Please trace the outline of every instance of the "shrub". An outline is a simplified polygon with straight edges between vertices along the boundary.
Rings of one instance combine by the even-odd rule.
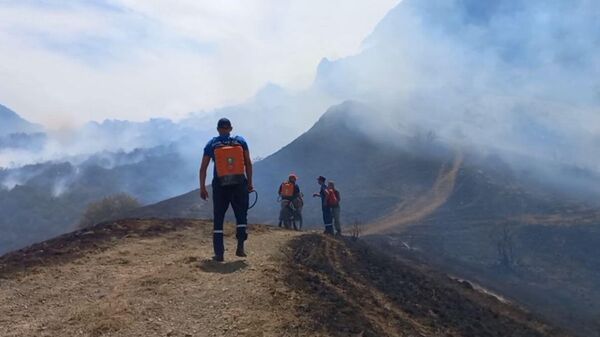
[[[106,197],[97,202],[93,202],[89,204],[80,221],[78,227],[82,228],[90,226],[100,222],[118,219],[124,212],[132,210],[141,206],[137,199],[124,193],[120,193]]]
[[[363,230],[363,225],[360,221],[356,220],[355,220],[353,224],[351,226],[350,231],[351,239],[355,241],[359,239],[359,238],[362,234]]]

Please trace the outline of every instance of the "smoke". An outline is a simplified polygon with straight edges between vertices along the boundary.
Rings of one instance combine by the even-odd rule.
[[[190,167],[198,165],[203,145],[214,133],[214,121],[223,115],[231,118],[236,132],[250,139],[253,156],[264,157],[290,142],[313,124],[328,106],[351,98],[366,102],[374,109],[364,112],[376,116],[387,126],[393,126],[403,133],[433,133],[440,141],[472,149],[481,153],[500,153],[507,161],[539,169],[546,165],[568,165],[596,173],[600,172],[600,61],[597,57],[600,47],[600,4],[587,0],[566,1],[516,0],[489,1],[465,0],[405,0],[389,13],[364,42],[362,53],[335,61],[323,60],[319,66],[314,84],[305,91],[294,93],[271,83],[243,104],[190,115],[178,122],[165,119],[154,119],[141,123],[114,120],[88,123],[83,128],[50,133],[42,149],[0,149],[0,166],[13,168],[28,164],[65,160],[77,165],[104,151],[110,154],[101,160],[95,157],[102,167],[111,168],[122,165],[114,154],[176,143],[177,153],[183,157]],[[15,186],[14,180],[2,184]]]
[[[405,0],[389,13],[365,42],[363,53],[332,62],[325,60],[320,64],[315,86],[333,96],[342,99],[357,99],[369,103],[383,113],[379,118],[405,132],[421,129],[432,130],[442,141],[470,148],[482,153],[499,153],[509,162],[538,169],[535,165],[568,165],[600,174],[600,59],[596,58],[600,50],[600,3],[586,0],[566,1],[516,0],[488,1],[466,0]],[[529,163],[516,163],[524,159]]]
[[[61,196],[67,191],[70,186],[69,185],[69,180],[71,179],[65,178],[60,178],[55,181],[52,187],[52,196],[56,198]]]

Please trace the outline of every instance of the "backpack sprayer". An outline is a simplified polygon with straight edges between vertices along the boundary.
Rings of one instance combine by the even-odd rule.
[[[235,139],[234,139],[226,144],[215,148],[214,153],[215,171],[219,181],[222,186],[235,185],[240,183],[246,179],[245,175],[244,154],[244,150],[241,144]],[[256,195],[254,201],[248,208],[248,210],[252,209],[258,202],[258,192],[255,190],[248,193]]]

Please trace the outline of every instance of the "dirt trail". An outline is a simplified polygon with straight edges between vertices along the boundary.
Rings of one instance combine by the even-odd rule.
[[[26,271],[0,275],[0,336],[257,336],[281,336],[281,326],[288,319],[285,315],[286,297],[274,295],[285,292],[275,280],[282,261],[282,247],[297,233],[263,228],[252,231],[247,247],[249,254],[247,260],[233,257],[234,241],[231,227],[227,234],[226,264],[216,264],[204,259],[212,255],[210,224],[192,220],[187,228],[149,237],[134,235],[101,244],[99,249],[87,252],[76,259],[30,267]]]
[[[445,164],[440,170],[437,178],[431,190],[420,196],[412,200],[406,201],[398,204],[394,210],[385,216],[368,225],[363,233],[367,234],[379,234],[389,232],[396,232],[403,229],[407,226],[425,218],[431,214],[446,202],[454,189],[456,178],[463,161],[463,157],[462,153],[458,153],[455,158],[451,167],[449,169]]]

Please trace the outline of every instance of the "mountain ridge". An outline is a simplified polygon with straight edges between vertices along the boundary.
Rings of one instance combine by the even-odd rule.
[[[26,120],[19,116],[16,112],[1,104],[0,105],[0,137],[10,135],[8,134],[29,133],[35,133],[42,132],[43,130],[42,126],[32,123]]]

